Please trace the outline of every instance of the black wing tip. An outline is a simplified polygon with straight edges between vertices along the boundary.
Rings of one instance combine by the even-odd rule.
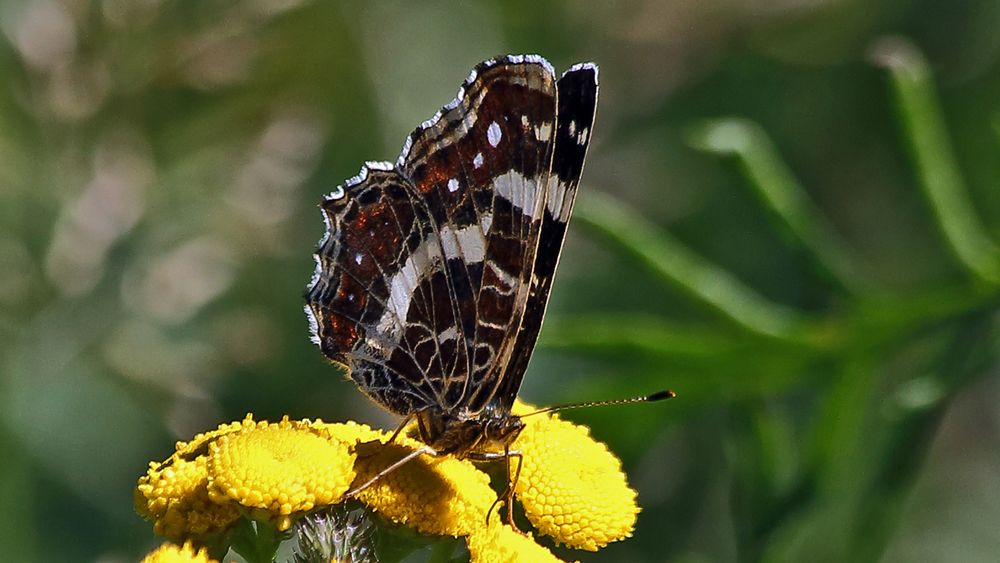
[[[595,105],[599,89],[599,70],[597,65],[591,62],[574,64],[570,69],[566,71],[558,81],[558,87],[560,92],[565,93],[570,93],[570,97],[592,100]]]
[[[580,76],[593,75],[593,83],[597,84],[599,80],[599,67],[596,63],[590,62],[582,62],[573,65],[561,75],[564,78],[571,75],[576,76]]]

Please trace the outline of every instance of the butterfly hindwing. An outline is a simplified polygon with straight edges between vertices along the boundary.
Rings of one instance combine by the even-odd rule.
[[[351,376],[365,393],[394,413],[405,414],[435,404],[438,389],[425,374],[434,372],[440,357],[436,350],[426,345],[431,331],[407,320],[413,315],[431,316],[435,296],[420,285],[426,281],[444,276],[440,246],[433,243],[434,235],[428,213],[404,178],[387,163],[367,163],[358,176],[327,197],[321,205],[329,229],[315,255],[317,266],[314,278],[307,291],[307,313],[310,317],[314,338],[329,358],[350,368]],[[441,302],[447,302],[448,295],[440,295]]]

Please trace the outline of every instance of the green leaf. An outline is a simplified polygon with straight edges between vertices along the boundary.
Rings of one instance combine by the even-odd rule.
[[[705,260],[647,219],[613,199],[595,192],[589,192],[577,204],[575,213],[577,224],[583,224],[638,259],[655,274],[684,292],[698,303],[745,329],[758,334],[782,338],[793,338],[797,327],[804,319],[792,309],[772,302],[749,288],[727,271]]]
[[[1000,284],[1000,252],[983,228],[967,196],[967,189],[960,175],[934,88],[931,73],[923,56],[913,44],[901,38],[886,38],[877,43],[872,51],[871,60],[889,71],[890,82],[903,135],[917,169],[918,179],[937,221],[940,230],[956,258],[976,277],[994,286]]]
[[[705,122],[690,129],[687,142],[693,147],[711,153],[735,156],[746,179],[758,197],[772,213],[780,227],[812,255],[818,268],[842,288],[854,292],[864,292],[872,283],[860,273],[851,255],[846,249],[841,238],[815,206],[782,159],[767,133],[754,122],[739,118],[724,118]]]

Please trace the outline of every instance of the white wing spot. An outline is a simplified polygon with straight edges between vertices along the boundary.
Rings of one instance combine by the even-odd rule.
[[[473,160],[473,164],[476,169],[480,168],[483,164],[484,160],[481,152],[476,154]]]
[[[502,137],[502,132],[497,122],[495,121],[489,125],[487,132],[488,141],[492,147],[497,147]]]
[[[587,143],[589,134],[589,128],[584,127],[580,132],[577,138],[578,144],[582,145]]]
[[[455,193],[459,188],[459,183],[457,179],[453,178],[450,178],[447,185],[449,192]]]
[[[521,117],[521,121],[522,125],[524,128],[528,128],[529,124],[529,120],[527,116],[526,115],[522,115]]]
[[[453,325],[438,334],[437,338],[439,343],[443,343],[448,340],[457,340],[458,333],[457,330],[457,326]]]
[[[510,171],[495,178],[492,185],[494,192],[510,203],[515,208],[520,210],[524,214],[529,216],[533,215],[537,197],[537,181],[529,179],[514,170]]]
[[[444,254],[446,258],[462,258],[466,264],[475,264],[483,261],[485,253],[485,242],[483,231],[479,225],[469,225],[463,228],[456,230],[450,226],[446,226],[440,229],[439,236]]]
[[[359,265],[362,264],[363,258],[363,257],[362,253],[356,253],[354,258],[355,262]]]
[[[546,207],[552,216],[561,220],[568,220],[563,218],[567,186],[560,180],[558,174],[552,174],[549,178],[546,187]]]
[[[535,127],[535,135],[537,140],[544,142],[549,140],[551,136],[552,128],[552,122],[548,122]]]
[[[568,133],[570,137],[575,136],[576,130],[576,125],[575,120],[571,120],[568,125]]]

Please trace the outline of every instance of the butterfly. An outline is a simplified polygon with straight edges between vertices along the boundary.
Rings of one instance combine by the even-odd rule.
[[[448,455],[476,460],[507,458],[509,472],[510,446],[525,424],[511,411],[541,327],[592,132],[598,93],[598,67],[591,63],[576,64],[558,78],[552,66],[539,55],[508,55],[477,64],[453,100],[409,135],[396,162],[367,162],[355,176],[326,196],[320,205],[327,228],[314,256],[317,267],[305,294],[312,338],[329,360],[346,368],[361,391],[384,408],[404,418],[400,428],[414,420],[424,446],[399,464],[419,454]]]

